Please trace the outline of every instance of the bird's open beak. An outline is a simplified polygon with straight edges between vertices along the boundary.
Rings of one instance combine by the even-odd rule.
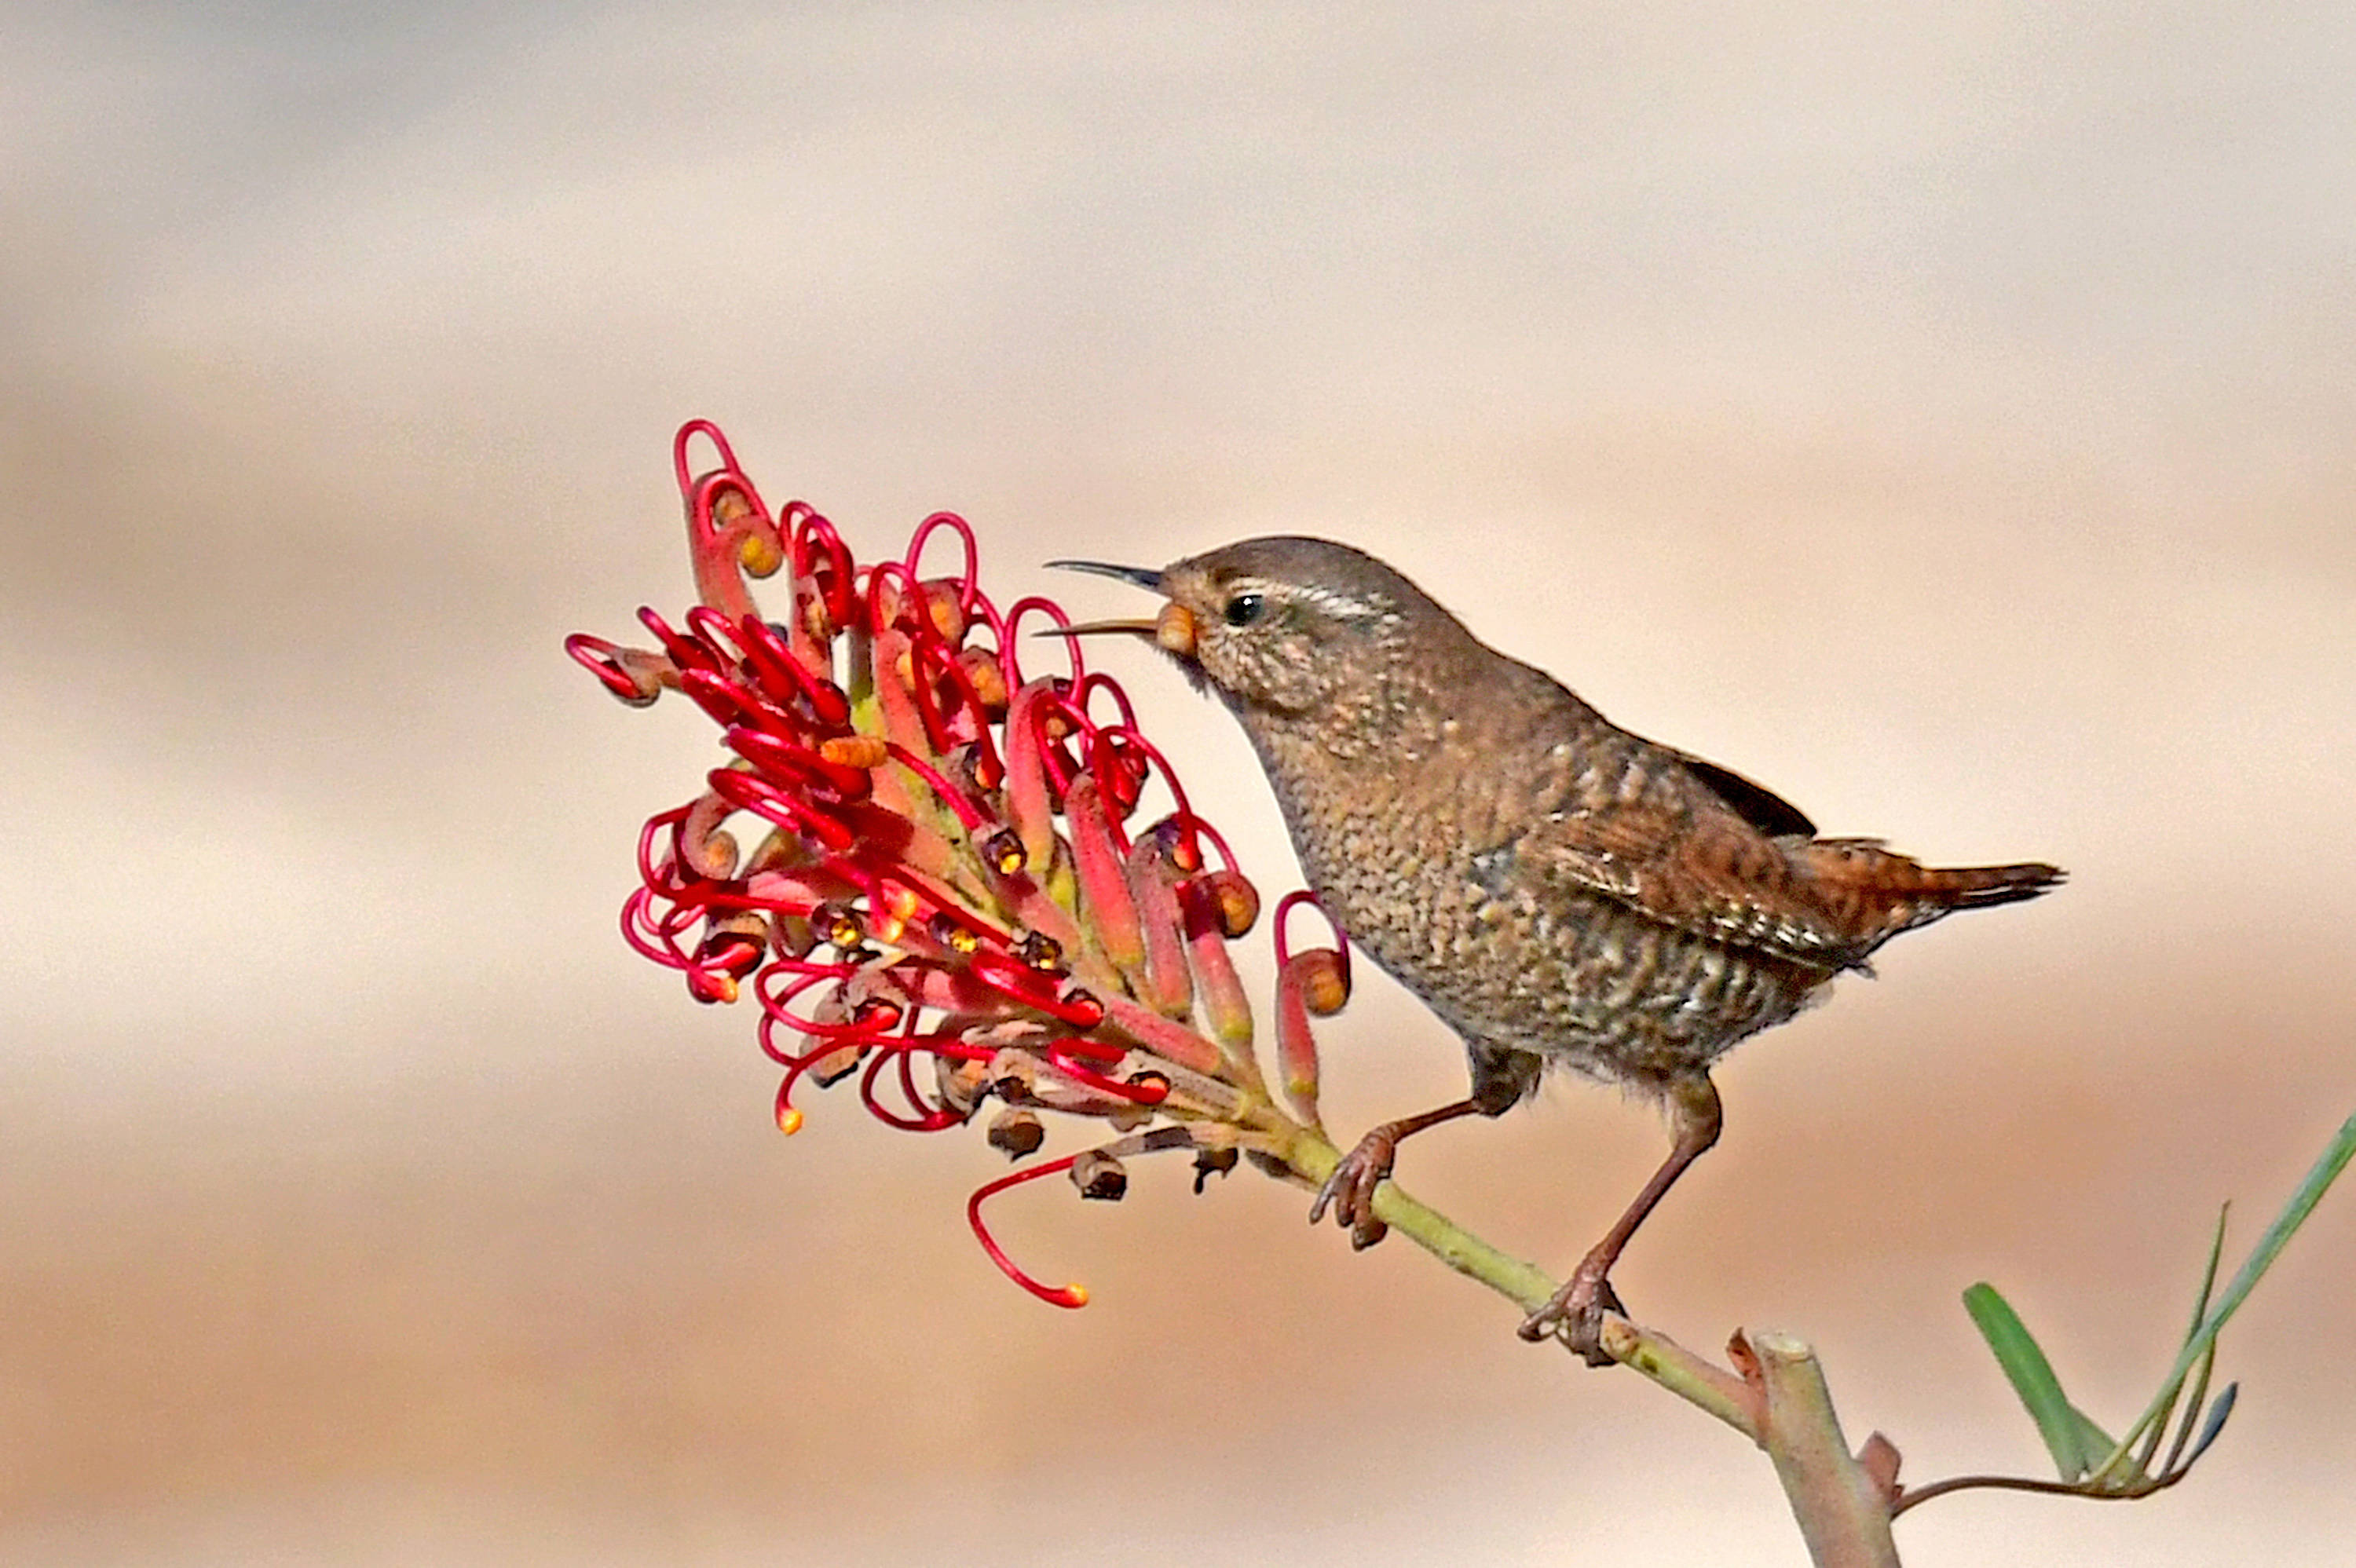
[[[1072,570],[1116,579],[1157,592],[1163,592],[1163,573],[1155,570],[1088,560],[1058,560],[1044,563],[1050,569]]]
[[[1041,635],[1068,637],[1116,633],[1142,636],[1181,658],[1192,658],[1195,650],[1195,624],[1193,615],[1183,606],[1172,601],[1152,619],[1103,620],[1043,629]],[[1165,592],[1163,575],[1160,571],[1094,561],[1065,560],[1047,562],[1048,567],[1079,571],[1119,580],[1158,592]]]

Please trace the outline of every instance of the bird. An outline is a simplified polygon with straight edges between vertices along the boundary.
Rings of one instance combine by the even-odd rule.
[[[1272,786],[1309,887],[1350,941],[1462,1037],[1472,1081],[1463,1099],[1376,1125],[1337,1165],[1312,1201],[1311,1224],[1331,1211],[1359,1249],[1383,1239],[1374,1199],[1406,1137],[1467,1115],[1496,1116],[1533,1095],[1549,1068],[1635,1091],[1665,1106],[1674,1141],[1666,1158],[1559,1289],[1519,1326],[1524,1339],[1556,1338],[1599,1367],[1603,1313],[1625,1313],[1609,1276],[1628,1242],[1682,1174],[1719,1140],[1724,1115],[1710,1068],[1743,1039],[1792,1019],[1891,938],[1954,912],[2032,899],[2065,880],[2048,863],[1931,868],[1869,837],[1821,837],[1810,817],[1775,794],[1731,770],[1620,728],[1545,671],[1489,646],[1403,574],[1355,547],[1309,536],[1249,538],[1154,570],[1085,560],[1048,563],[1147,588],[1165,601],[1154,618],[1080,622],[1067,635],[1129,634],[1150,639],[1238,719]]]

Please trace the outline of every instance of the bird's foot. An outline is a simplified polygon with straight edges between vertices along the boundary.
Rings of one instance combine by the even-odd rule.
[[[1592,1367],[1613,1365],[1614,1359],[1603,1350],[1601,1342],[1602,1314],[1607,1311],[1624,1317],[1627,1312],[1603,1271],[1583,1264],[1548,1302],[1528,1316],[1517,1329],[1521,1338],[1532,1342],[1555,1336]]]
[[[1338,1225],[1349,1232],[1354,1249],[1363,1250],[1383,1240],[1389,1226],[1374,1213],[1375,1189],[1390,1175],[1396,1158],[1398,1134],[1387,1125],[1374,1128],[1336,1166],[1317,1194],[1308,1218],[1313,1226],[1321,1221],[1331,1205]]]

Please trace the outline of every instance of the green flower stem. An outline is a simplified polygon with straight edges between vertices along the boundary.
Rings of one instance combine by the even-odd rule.
[[[1498,1292],[1530,1312],[1550,1300],[1557,1283],[1535,1264],[1509,1256],[1387,1181],[1376,1190],[1376,1215],[1454,1269]],[[1312,1188],[1322,1185],[1340,1162],[1341,1154],[1332,1144],[1307,1129],[1291,1123],[1292,1136],[1283,1156],[1286,1164]]]

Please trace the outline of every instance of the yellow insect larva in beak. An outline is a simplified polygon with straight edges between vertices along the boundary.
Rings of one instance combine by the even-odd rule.
[[[1163,649],[1181,657],[1192,657],[1195,652],[1197,640],[1195,619],[1184,606],[1173,602],[1163,606],[1156,620],[1154,629],[1155,642]]]

